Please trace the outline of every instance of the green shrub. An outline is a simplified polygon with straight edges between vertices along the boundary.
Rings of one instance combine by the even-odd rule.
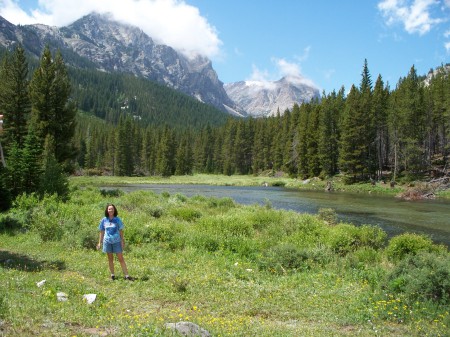
[[[60,241],[64,234],[64,216],[59,214],[61,203],[57,199],[56,194],[51,196],[45,196],[38,206],[33,209],[29,224],[32,230],[36,231],[43,241]]]
[[[395,293],[402,293],[408,298],[413,301],[420,300],[428,300],[441,303],[446,305],[450,303],[450,255],[446,254],[438,254],[421,251],[413,255],[409,255],[399,263],[387,277],[386,286],[389,290]]]
[[[159,206],[151,206],[146,209],[147,213],[151,215],[151,216],[155,218],[159,218],[163,216],[164,212],[163,208]]]
[[[186,196],[180,193],[178,193],[174,195],[171,201],[176,203],[177,202],[185,203],[188,199]]]
[[[265,251],[260,258],[258,262],[259,267],[263,270],[266,270],[274,273],[281,274],[285,273],[290,270],[295,270],[297,269],[306,268],[307,264],[305,262],[309,256],[305,250],[301,250],[296,246],[292,244],[287,243],[283,244],[280,244]]]
[[[125,193],[122,190],[118,189],[112,189],[104,190],[106,189],[101,189],[100,192],[103,197],[118,197],[123,195]]]
[[[337,224],[338,220],[337,214],[335,210],[331,208],[320,208],[318,212],[318,218],[324,221],[328,224],[333,225]]]
[[[211,208],[219,208],[228,209],[233,208],[236,206],[233,199],[231,198],[226,197],[224,198],[219,198],[213,197],[208,199],[208,207]]]
[[[145,224],[141,226],[127,226],[125,233],[125,237],[128,243],[138,245],[146,243],[150,243],[155,242],[168,244],[172,249],[176,247],[180,247],[184,245],[184,240],[180,241],[180,237],[184,231],[184,226],[179,224],[165,223],[152,223],[150,224]]]
[[[282,215],[279,211],[269,208],[264,207],[263,209],[258,207],[255,211],[250,214],[250,220],[253,224],[254,229],[259,231],[264,229],[268,227],[273,224],[282,224]]]
[[[204,250],[208,252],[214,252],[218,251],[221,247],[221,240],[216,236],[218,235],[213,235],[210,233],[199,233],[193,237],[191,243],[194,247],[200,250]]]
[[[98,231],[86,228],[79,231],[78,237],[79,245],[83,248],[91,250],[95,250],[97,245],[99,236]]]
[[[356,233],[358,238],[357,247],[368,247],[372,248],[376,250],[383,248],[386,244],[387,237],[387,233],[378,226],[367,225],[363,225],[357,228],[357,232]]]
[[[23,228],[23,224],[18,220],[8,215],[9,216],[4,216],[0,215],[0,232],[14,232],[22,229]]]
[[[429,252],[433,250],[433,243],[431,239],[423,235],[416,234],[410,233],[406,233],[392,238],[387,246],[386,253],[388,257],[391,261],[397,261],[402,260],[405,256],[410,255],[414,255],[421,251],[425,251]]]
[[[229,236],[222,239],[220,247],[224,250],[239,255],[240,257],[253,259],[257,255],[259,251],[259,247],[258,242],[247,237],[243,236]]]
[[[253,228],[251,223],[245,218],[237,216],[234,216],[222,219],[219,224],[219,229],[224,233],[234,236],[251,237],[253,234]]]
[[[57,213],[53,212],[48,212],[44,209],[37,209],[34,213],[30,223],[32,230],[36,231],[40,237],[44,241],[60,241],[64,234],[64,231]]]
[[[387,234],[380,228],[375,226],[365,225],[358,227],[347,224],[340,224],[334,227],[330,233],[330,245],[334,252],[342,256],[343,256],[360,248],[365,247],[369,247],[375,249],[379,249],[385,245]]]
[[[380,252],[375,249],[371,247],[361,247],[363,248],[357,250],[351,254],[348,258],[351,263],[351,267],[355,267],[358,265],[374,265],[382,261],[382,256]]]
[[[275,187],[283,187],[287,184],[283,181],[273,181],[271,185]]]
[[[349,253],[355,250],[356,238],[355,232],[357,228],[352,225],[345,224],[341,224],[335,227],[334,227],[332,232],[330,232],[331,237],[330,238],[330,246],[333,251],[337,254],[344,256]]]
[[[181,208],[178,208],[171,210],[171,214],[177,218],[178,219],[190,222],[194,221],[200,218],[201,216],[201,212],[195,209],[185,207]]]
[[[40,201],[38,196],[36,194],[32,193],[33,194],[24,194],[17,196],[13,203],[13,207],[18,210],[26,211],[30,211],[39,204]]]

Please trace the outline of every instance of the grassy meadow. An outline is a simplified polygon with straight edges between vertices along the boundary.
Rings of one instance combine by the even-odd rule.
[[[119,182],[114,178],[78,178],[71,179],[71,199],[63,204],[53,196],[40,200],[32,196],[18,198],[10,212],[0,214],[0,336],[178,336],[175,331],[166,328],[164,324],[184,321],[195,323],[215,336],[450,336],[450,255],[447,248],[433,244],[429,238],[413,234],[403,234],[388,241],[386,234],[379,228],[338,223],[332,209],[322,209],[317,216],[273,209],[270,205],[241,206],[226,198],[187,197],[181,194],[155,193],[148,191],[125,193],[118,190],[102,190],[97,187]],[[134,283],[123,280],[119,264],[116,260],[116,281],[110,281],[106,255],[94,249],[98,239],[97,227],[108,201],[115,204],[125,225],[126,248],[124,255],[131,275],[138,278]],[[169,183],[192,183],[192,177],[169,178]],[[90,305],[82,297],[86,294],[96,294],[96,300]],[[227,177],[211,177],[211,183],[226,182]],[[68,301],[57,301],[58,292],[67,294]]]

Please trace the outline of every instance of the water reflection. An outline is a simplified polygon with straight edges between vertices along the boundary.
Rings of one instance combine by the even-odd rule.
[[[268,204],[277,209],[283,209],[312,214],[316,214],[320,208],[333,208],[337,213],[339,220],[352,223],[356,225],[367,224],[380,226],[391,236],[406,232],[415,232],[430,235],[435,242],[443,243],[450,247],[450,202],[446,201],[427,200],[417,201],[407,201],[385,196],[340,192],[305,191],[280,187],[248,187],[226,186],[194,185],[138,184],[113,186],[125,191],[144,190],[151,190],[158,194],[165,191],[171,194],[179,193],[189,197],[196,195],[221,198],[228,197],[241,204]]]

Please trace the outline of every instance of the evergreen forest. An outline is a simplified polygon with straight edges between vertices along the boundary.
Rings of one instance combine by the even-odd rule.
[[[446,172],[449,158],[450,144],[450,78],[447,66],[443,65],[426,77],[418,75],[414,66],[392,87],[379,75],[373,81],[367,60],[364,60],[359,85],[353,85],[348,91],[343,87],[330,93],[323,92],[321,97],[266,118],[237,118],[164,86],[126,74],[102,72],[87,68],[75,68],[66,65],[59,50],[53,53],[46,47],[38,63],[27,58],[25,51],[20,46],[13,51],[3,54],[0,72],[0,113],[3,117],[2,146],[2,200],[30,192],[66,194],[68,174],[131,176],[152,176],[190,175],[196,173],[254,175],[284,173],[302,179],[314,177],[328,178],[340,174],[349,183],[373,180],[406,181],[427,179]]]

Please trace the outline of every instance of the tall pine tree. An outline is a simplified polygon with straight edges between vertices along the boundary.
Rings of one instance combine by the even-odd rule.
[[[43,146],[45,139],[48,135],[54,138],[55,144],[55,157],[58,162],[65,166],[65,170],[72,170],[71,162],[76,156],[76,151],[73,142],[72,142],[75,130],[75,124],[76,108],[74,103],[69,100],[70,96],[70,83],[64,63],[60,53],[58,51],[54,60],[48,46],[44,49],[39,66],[36,70],[30,83],[30,94],[32,106],[31,121],[34,125],[36,129],[36,134],[40,140],[41,147]]]
[[[24,144],[27,131],[27,122],[31,108],[28,90],[28,62],[27,62],[24,49],[19,45],[10,56],[5,58],[0,71],[1,86],[0,95],[0,114],[2,114],[4,120],[2,138],[6,153],[9,145],[14,143],[21,148]]]

